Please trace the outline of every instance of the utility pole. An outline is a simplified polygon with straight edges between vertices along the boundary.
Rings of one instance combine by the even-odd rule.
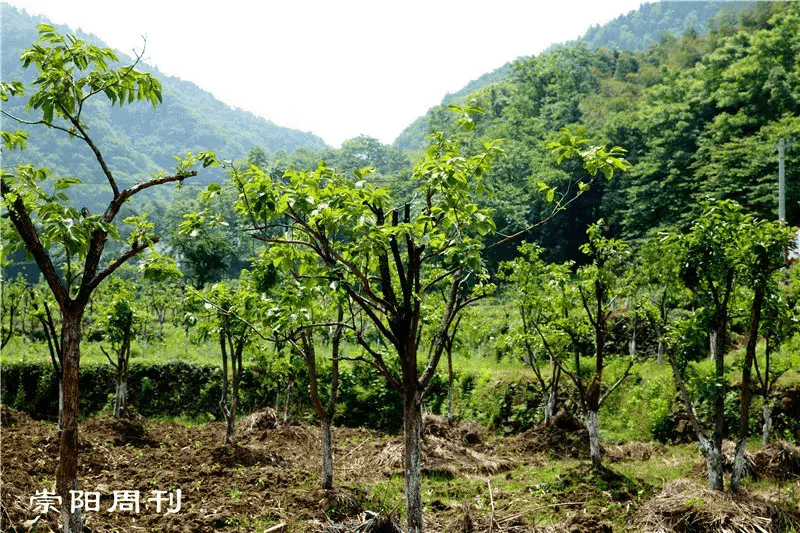
[[[778,141],[779,164],[779,198],[778,215],[779,221],[784,225],[786,221],[785,212],[785,154],[786,140],[782,138]]]

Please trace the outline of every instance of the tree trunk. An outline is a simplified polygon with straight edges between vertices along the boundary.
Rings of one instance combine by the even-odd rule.
[[[115,418],[120,418],[128,414],[127,380],[128,374],[128,362],[130,353],[131,331],[125,331],[124,339],[118,355],[117,368],[115,398],[114,415]]]
[[[322,489],[331,489],[333,486],[333,471],[334,467],[333,460],[332,430],[330,417],[325,416],[320,419],[321,426],[322,456]]]
[[[127,415],[127,382],[126,378],[122,377],[117,379],[115,393],[114,418],[121,418]]]
[[[600,395],[600,377],[596,375],[586,392],[586,411],[585,420],[589,436],[590,457],[592,462],[593,467],[597,468],[602,465],[602,461],[599,438],[599,417]]]
[[[447,419],[449,425],[453,425],[453,412],[452,407],[453,387],[454,375],[453,377],[452,356],[452,350],[447,349],[448,373],[448,412]]]
[[[710,487],[715,490],[720,491],[724,491],[723,460],[722,448],[716,444],[715,439],[709,439],[700,437],[701,447],[706,458],[708,476]]]
[[[772,425],[772,420],[771,409],[768,397],[764,397],[763,415],[762,438],[762,445],[767,445],[771,431]]]
[[[63,401],[62,418],[62,428],[59,445],[59,460],[56,471],[56,492],[61,498],[61,511],[64,533],[82,533],[82,509],[71,510],[70,490],[78,490],[78,441],[80,350],[81,324],[83,309],[77,311],[63,309],[62,346],[64,357],[62,369],[62,397]]]
[[[589,436],[590,456],[593,467],[598,468],[602,466],[602,459],[599,440],[599,412],[591,409],[587,411],[586,420],[586,424]]]
[[[237,406],[236,403],[237,403],[234,397],[231,402],[230,410],[227,410],[226,417],[226,445],[235,445],[235,415]]]
[[[711,441],[707,449],[707,458],[710,487],[720,491],[724,491],[724,481],[722,469],[722,444],[724,433],[724,399],[726,394],[724,360],[726,320],[720,325],[712,328],[709,336],[710,340],[711,356],[715,363],[716,379],[719,386],[715,387],[715,395],[713,407],[713,431]]]
[[[404,393],[403,411],[404,433],[404,458],[405,490],[408,533],[422,533],[424,528],[421,494],[421,463],[422,427],[421,394],[417,389],[408,386]]]
[[[284,408],[283,421],[284,423],[288,422],[290,409],[291,393],[294,385],[294,379],[292,378],[287,387],[285,404]]]
[[[226,423],[226,432],[224,441],[226,445],[235,445],[235,413],[236,405],[235,394],[231,401],[230,406],[228,404],[228,353],[226,342],[226,338],[225,327],[220,327],[219,338],[222,360],[222,386],[221,397],[219,403],[222,414]],[[235,375],[235,354],[231,353],[233,372]]]
[[[717,330],[713,329],[709,332],[709,342],[710,356],[711,360],[717,360],[719,355],[721,351],[720,343],[720,336]]]
[[[57,435],[60,443],[60,438],[63,431],[63,411],[64,407],[63,384],[63,377],[61,373],[59,373],[58,378],[58,412]]]
[[[732,492],[738,492],[743,478],[746,472],[746,446],[749,429],[750,409],[752,394],[750,383],[753,363],[755,359],[757,343],[765,290],[763,284],[758,284],[755,289],[747,344],[746,348],[744,365],[742,371],[740,406],[740,422],[731,482],[731,488]]]
[[[545,425],[549,425],[555,415],[555,410],[557,403],[557,386],[553,383],[551,387],[546,396],[544,406],[544,421]]]
[[[341,327],[339,326],[334,334],[332,342],[332,354],[331,391],[327,408],[323,406],[319,391],[315,348],[313,338],[313,333],[309,330],[301,331],[300,336],[300,345],[298,349],[305,360],[308,372],[309,390],[313,405],[320,420],[321,442],[322,476],[322,489],[331,489],[333,485],[333,454],[331,422],[335,411],[335,403],[338,384],[338,354],[341,337]],[[339,316],[340,323],[343,313],[340,309]]]

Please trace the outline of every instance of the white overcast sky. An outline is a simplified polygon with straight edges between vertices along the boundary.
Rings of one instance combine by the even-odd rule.
[[[577,39],[593,24],[602,24],[639,7],[643,0],[419,0],[228,0],[224,1],[140,0],[125,3],[109,0],[5,0],[32,15],[44,15],[53,22],[96,35],[110,46],[130,55],[133,48],[141,50],[143,34],[147,37],[146,61],[166,74],[194,82],[228,105],[241,108],[285,126],[317,134],[333,147],[364,133],[389,145],[403,129],[446,96],[459,90],[469,82],[521,56],[537,55],[551,44]]]

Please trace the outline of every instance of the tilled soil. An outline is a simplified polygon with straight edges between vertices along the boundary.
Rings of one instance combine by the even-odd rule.
[[[376,514],[369,488],[379,481],[402,479],[401,438],[359,428],[335,428],[335,490],[320,489],[319,429],[314,426],[283,424],[269,408],[237,421],[237,445],[223,446],[225,427],[220,422],[195,427],[142,419],[116,420],[106,415],[79,423],[79,490],[100,495],[96,507],[84,513],[85,532],[164,532],[259,531],[298,531],[340,533],[376,531],[399,531],[399,513],[389,517]],[[564,490],[555,495],[559,503],[547,503],[540,508],[565,509],[557,523],[538,524],[528,521],[522,494],[490,486],[490,476],[501,474],[509,478],[518,465],[543,465],[550,455],[574,457],[584,435],[544,428],[509,438],[490,438],[483,427],[465,421],[452,428],[440,417],[426,417],[423,450],[424,475],[450,480],[471,478],[485,485],[488,496],[480,507],[464,501],[461,506],[435,500],[425,506],[426,531],[595,533],[614,531],[605,517],[571,505],[588,499],[598,483],[603,485],[602,495],[614,506],[635,509],[640,494],[654,490],[608,470],[598,477],[582,466],[563,475]],[[1,409],[0,532],[60,531],[57,507],[42,514],[43,491],[54,492],[58,450],[55,425],[33,420],[27,414]],[[606,450],[610,462],[647,460],[659,451],[655,445],[633,444]],[[139,511],[109,509],[131,504],[138,490]]]
[[[84,512],[84,525],[91,531],[173,531],[177,532],[238,531],[244,515],[253,524],[277,523],[288,517],[326,520],[325,511],[334,506],[337,495],[318,489],[318,430],[314,427],[251,423],[257,415],[240,421],[237,446],[223,446],[225,427],[220,422],[193,427],[147,420],[118,420],[105,416],[79,423],[79,490],[100,493],[99,510]],[[26,414],[4,411],[2,434],[2,531],[58,530],[58,514],[54,509],[43,515],[37,500],[31,501],[37,492],[54,491],[58,449],[55,425],[30,419]],[[344,483],[387,474],[357,469],[367,455],[375,455],[374,447],[387,439],[366,429],[335,429],[336,458],[349,457],[336,471],[337,482]],[[110,512],[117,491],[139,491],[140,512]],[[156,512],[156,501],[145,501],[159,496],[163,499],[161,513]],[[169,513],[177,508],[177,488],[181,491],[180,511]]]

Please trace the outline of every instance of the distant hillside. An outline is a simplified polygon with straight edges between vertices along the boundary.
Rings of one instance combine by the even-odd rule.
[[[700,35],[707,33],[714,18],[721,12],[733,17],[737,12],[751,7],[755,2],[733,2],[667,1],[654,3],[642,3],[639,9],[620,16],[601,26],[597,24],[588,29],[582,39],[590,49],[603,48],[622,50],[645,50],[658,43],[662,35],[666,34],[678,37],[691,27]]]
[[[712,20],[722,11],[733,17],[737,12],[752,6],[753,2],[682,2],[643,3],[639,9],[620,16],[602,26],[598,24],[591,27],[581,39],[589,49],[607,48],[621,50],[645,50],[658,42],[663,34],[679,36],[691,27],[699,34],[705,34],[708,30]],[[403,131],[394,142],[393,146],[398,149],[415,150],[421,149],[427,144],[428,124],[438,108],[432,108],[427,114],[418,118]],[[456,93],[445,95],[440,106],[462,102],[469,94],[506,78],[510,71],[510,62],[503,66],[472,81]],[[554,43],[543,54],[559,47],[575,44],[577,39],[563,43]]]
[[[174,156],[202,150],[212,150],[225,159],[242,159],[256,145],[271,153],[281,149],[289,153],[301,147],[317,150],[327,148],[325,142],[316,135],[278,126],[249,112],[226,105],[193,83],[165,75],[145,64],[140,64],[140,70],[153,72],[162,84],[163,104],[156,109],[142,102],[122,107],[113,107],[97,98],[85,115],[94,138],[115,173],[125,182],[133,183],[161,170],[171,171],[175,164]],[[25,152],[5,153],[3,165],[7,166],[18,161],[35,161],[38,166],[46,166],[58,174],[78,177],[88,183],[98,176],[97,164],[89,150],[80,143],[70,143],[61,132],[49,132],[41,126],[27,128],[32,134]],[[19,58],[22,51],[38,39],[36,25],[50,22],[42,17],[34,17],[1,2],[3,82],[18,79],[31,82],[34,70],[22,71]],[[3,102],[3,110],[24,119],[27,96]],[[74,31],[64,26],[55,26],[62,33],[73,33],[85,41],[106,47],[97,37]],[[19,125],[3,116],[3,129],[20,129]],[[219,178],[212,172],[203,172],[204,181]],[[116,52],[123,64],[132,61],[129,57]]]
[[[430,117],[436,108],[432,108],[426,115],[418,118],[402,131],[393,144],[394,148],[401,150],[416,150],[426,147],[428,134],[427,127]],[[445,106],[454,103],[462,103],[468,95],[481,88],[502,80],[509,74],[510,62],[501,67],[489,73],[484,74],[477,79],[471,81],[460,90],[453,94],[447,93],[442,100],[440,106]]]

